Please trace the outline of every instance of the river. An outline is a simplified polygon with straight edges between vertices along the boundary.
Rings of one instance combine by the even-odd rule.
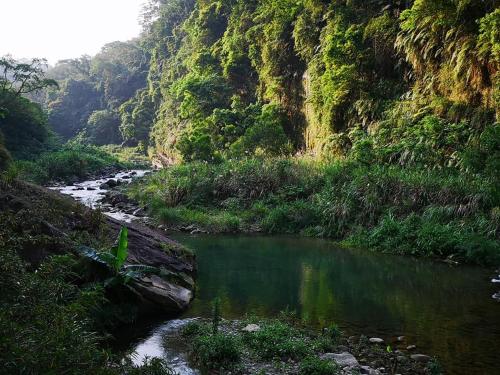
[[[220,298],[222,316],[226,318],[239,318],[248,313],[274,317],[281,310],[293,310],[311,325],[321,327],[334,322],[349,333],[381,337],[395,347],[417,346],[416,351],[437,356],[448,374],[461,375],[500,375],[500,303],[491,298],[499,286],[491,282],[493,273],[483,268],[465,266],[455,267],[434,261],[376,254],[367,251],[342,249],[327,240],[292,237],[245,236],[173,235],[174,239],[194,249],[197,255],[199,272],[196,297],[191,307],[179,320],[157,321],[135,327],[135,337],[129,345],[136,351],[136,359],[139,363],[145,356],[161,356],[166,358],[181,375],[197,374],[196,370],[189,367],[183,354],[183,342],[177,338],[178,329],[192,318],[210,316],[210,305],[214,298]],[[85,198],[89,205],[97,205],[99,201],[87,196],[104,192],[86,189]],[[77,198],[82,191],[70,186],[58,189]],[[404,342],[397,344],[394,339],[399,336],[405,336]],[[83,183],[93,187],[103,181]]]

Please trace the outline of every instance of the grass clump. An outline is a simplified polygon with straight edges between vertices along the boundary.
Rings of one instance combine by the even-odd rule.
[[[334,362],[326,360],[318,359],[320,358],[312,356],[307,358],[301,363],[299,371],[299,375],[335,375],[340,373],[340,369]]]
[[[239,341],[233,336],[221,333],[217,333],[213,334],[203,334],[195,338],[193,344],[193,351],[195,360],[204,368],[212,370],[219,370],[224,369],[228,370],[234,368],[239,362],[241,358],[241,349]]]
[[[334,351],[339,344],[342,336],[342,332],[336,324],[331,324],[328,328],[324,328],[321,335],[315,339],[313,344],[315,349],[317,349],[323,352],[330,352]]]
[[[284,359],[301,359],[308,355],[311,351],[310,347],[298,330],[291,326],[280,321],[276,320],[267,322],[262,325],[261,329],[256,332],[248,334],[244,338],[248,346],[254,350],[258,355],[264,359],[271,359],[275,358]]]

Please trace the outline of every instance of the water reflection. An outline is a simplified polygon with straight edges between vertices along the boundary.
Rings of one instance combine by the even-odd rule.
[[[197,251],[199,270],[197,297],[187,316],[210,316],[210,302],[218,295],[221,299],[221,309],[225,317],[237,318],[247,313],[273,315],[284,309],[296,310],[301,317],[314,325],[322,326],[335,322],[349,332],[383,336],[388,339],[403,335],[407,337],[407,343],[416,344],[421,350],[439,356],[450,374],[496,374],[500,334],[500,305],[490,298],[494,291],[486,270],[470,267],[452,268],[444,264],[406,258],[376,255],[366,252],[349,251],[337,248],[327,241],[310,239],[255,237],[182,237],[178,239]]]

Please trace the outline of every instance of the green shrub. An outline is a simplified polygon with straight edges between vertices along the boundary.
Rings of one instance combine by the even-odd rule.
[[[205,334],[209,334],[210,332],[210,328],[208,325],[194,321],[195,322],[190,322],[183,327],[181,332],[183,336],[190,337],[200,336]]]
[[[271,209],[270,210],[262,221],[262,229],[267,232],[272,233],[298,233],[303,229],[314,225],[320,221],[320,214],[310,202],[298,200],[290,203],[285,203]]]
[[[16,162],[20,171],[21,177],[26,180],[42,184],[57,180],[65,180],[73,178],[83,178],[92,173],[95,173],[107,167],[118,167],[125,166],[112,156],[101,150],[92,146],[67,145],[58,151],[42,153],[40,157],[33,161],[20,161]]]
[[[309,357],[300,363],[299,375],[335,375],[340,373],[340,369],[334,362],[326,360],[322,360],[316,357]]]
[[[209,369],[232,369],[240,361],[241,355],[241,351],[240,344],[236,338],[230,335],[226,335],[221,333],[215,334],[207,334],[195,337],[193,344],[193,351],[196,361],[203,367]]]
[[[258,353],[262,358],[267,359],[277,358],[284,359],[292,358],[297,359],[303,358],[310,353],[311,349],[308,344],[297,330],[289,325],[279,321],[271,321],[262,325],[260,330],[256,332],[246,334],[245,339],[248,345]]]

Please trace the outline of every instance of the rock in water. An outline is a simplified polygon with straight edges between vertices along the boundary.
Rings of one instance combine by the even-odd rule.
[[[384,343],[384,340],[380,338],[370,338],[369,341],[370,343],[375,344],[380,344]]]

